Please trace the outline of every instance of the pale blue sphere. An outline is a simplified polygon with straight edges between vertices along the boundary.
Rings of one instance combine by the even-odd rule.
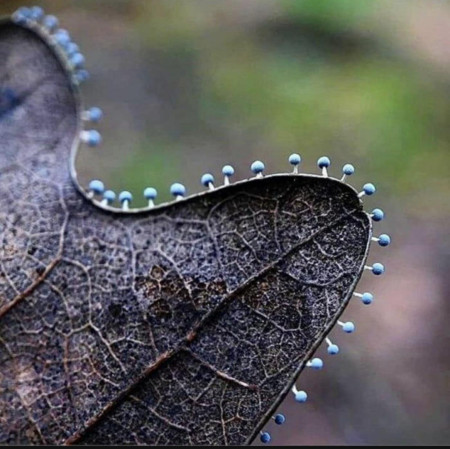
[[[318,158],[317,164],[319,168],[326,168],[330,166],[331,164],[331,162],[329,158],[325,156]]]
[[[170,188],[170,193],[174,196],[183,196],[186,194],[186,190],[185,186],[179,183],[174,183]]]

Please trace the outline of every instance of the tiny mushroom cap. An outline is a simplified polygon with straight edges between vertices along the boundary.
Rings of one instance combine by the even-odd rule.
[[[101,135],[98,131],[94,130],[89,130],[85,136],[85,141],[89,146],[93,147],[97,146],[101,143],[102,139]]]
[[[128,191],[122,191],[119,195],[119,202],[122,203],[127,202],[131,202],[133,198],[132,194]]]
[[[379,245],[383,247],[389,246],[391,242],[391,239],[389,235],[385,234],[381,234],[378,241]]]
[[[319,370],[320,369],[323,367],[323,361],[319,358],[313,358],[310,362],[310,366],[311,368]]]
[[[332,344],[328,346],[327,350],[328,354],[333,355],[335,355],[339,353],[339,348],[336,344]]]
[[[271,440],[271,435],[267,432],[263,432],[260,437],[261,441],[261,442],[265,443],[269,443]]]
[[[33,6],[30,11],[31,15],[30,13],[31,18],[37,21],[40,21],[44,16],[44,9],[38,6]]]
[[[265,167],[264,163],[263,162],[258,160],[259,161],[254,161],[251,166],[251,171],[256,174],[262,173],[264,171]]]
[[[301,162],[301,156],[298,154],[294,153],[289,156],[289,163],[292,165],[296,166],[300,164]]]
[[[376,189],[376,187],[371,183],[367,183],[363,186],[363,190],[365,194],[369,196],[375,193]]]
[[[58,18],[52,15],[48,15],[44,18],[43,23],[43,25],[48,29],[51,31],[58,27],[59,23],[59,22]]]
[[[98,180],[91,180],[89,184],[89,190],[95,193],[96,194],[101,194],[103,193],[105,189],[104,184],[102,181]]]
[[[230,165],[225,165],[222,169],[222,174],[225,176],[229,177],[233,176],[235,172],[234,168]]]
[[[103,110],[98,107],[91,107],[88,112],[90,121],[94,122],[98,122],[102,119],[103,115]]]
[[[307,401],[308,396],[306,392],[302,390],[301,391],[297,391],[295,394],[295,401],[301,403],[303,403]]]
[[[106,190],[103,195],[103,199],[104,199],[109,203],[111,203],[115,201],[116,197],[116,195],[114,191],[110,190]]]
[[[186,190],[185,186],[179,183],[175,183],[171,185],[170,189],[170,193],[174,196],[183,196],[186,194]]]
[[[331,164],[331,162],[329,158],[325,156],[318,158],[317,164],[319,168],[326,168],[330,166]]]
[[[64,29],[61,28],[59,29],[55,32],[55,35],[67,36],[70,40],[70,35],[68,31]]]
[[[384,218],[384,213],[381,209],[377,208],[374,208],[372,212],[372,219],[377,222],[380,221],[382,221]]]
[[[67,30],[62,29],[59,29],[55,32],[54,37],[55,39],[58,44],[64,47],[66,47],[71,41],[70,35]]]
[[[201,184],[205,186],[206,187],[210,186],[209,185],[214,183],[214,176],[208,172],[201,177]]]
[[[66,51],[69,57],[71,57],[77,53],[79,53],[79,47],[76,43],[72,42],[70,42],[66,47]]]
[[[286,419],[285,415],[280,413],[275,415],[274,420],[277,425],[281,425],[285,423]]]
[[[157,195],[157,191],[156,189],[151,187],[146,187],[143,193],[144,197],[148,200],[152,200],[156,199]]]
[[[20,15],[26,18],[31,18],[32,14],[32,12],[30,8],[28,7],[20,7],[16,12],[15,14]]]
[[[20,7],[19,9],[14,12],[12,16],[12,20],[17,23],[22,24],[26,23],[27,20],[31,18],[31,12],[29,8],[25,7]]]
[[[89,79],[90,75],[88,71],[84,69],[83,69],[76,71],[75,77],[78,82],[81,83]]]
[[[373,274],[378,275],[380,275],[384,273],[385,272],[385,268],[383,264],[379,263],[374,263],[372,267],[372,270]]]
[[[355,330],[355,326],[353,322],[347,321],[349,322],[345,322],[342,327],[344,332],[349,333],[353,333]]]
[[[355,170],[354,166],[350,164],[345,164],[343,167],[343,174],[349,176],[353,174]]]
[[[368,292],[366,292],[362,294],[361,299],[362,303],[366,305],[370,305],[372,303],[374,298],[372,294]]]
[[[78,52],[71,56],[70,60],[72,65],[77,68],[81,68],[84,66],[85,62],[85,58],[82,54]]]

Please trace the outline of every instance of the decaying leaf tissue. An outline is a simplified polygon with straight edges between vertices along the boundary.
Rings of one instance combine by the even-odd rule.
[[[172,184],[173,203],[157,204],[157,191],[146,187],[147,208],[133,210],[131,192],[116,194],[95,179],[86,189],[78,183],[73,163],[80,145],[98,145],[101,135],[87,125],[102,118],[100,108],[83,109],[79,86],[88,77],[80,50],[65,30],[59,28],[57,19],[37,7],[21,9],[0,24],[0,418],[0,442],[12,444],[245,444],[257,437],[268,443],[272,437],[262,429],[285,395],[293,391],[293,399],[303,403],[308,395],[294,382],[305,366],[320,370],[323,361],[312,356],[324,339],[331,355],[340,349],[325,336],[336,323],[347,333],[354,330],[353,323],[338,320],[353,295],[370,304],[373,295],[353,293],[364,268],[380,275],[385,270],[381,264],[365,265],[371,239],[386,247],[389,236],[372,237],[371,220],[382,220],[382,210],[365,213],[361,198],[375,192],[373,184],[366,184],[360,194],[344,182],[354,167],[345,165],[342,180],[328,177],[329,158],[319,158],[319,175],[299,174],[300,156],[289,157],[293,172],[265,176],[263,162],[254,162],[250,179],[235,182],[231,165],[223,168],[223,181],[215,183],[212,175],[203,175],[204,192],[187,197],[182,184]],[[278,425],[285,421],[282,411],[274,416]]]

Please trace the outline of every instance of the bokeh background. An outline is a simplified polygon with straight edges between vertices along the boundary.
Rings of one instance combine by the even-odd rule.
[[[290,170],[286,159],[292,151],[303,155],[302,170],[316,173],[316,159],[325,154],[332,158],[331,173],[338,177],[343,163],[351,162],[358,168],[350,183],[358,187],[369,181],[377,184],[377,194],[365,200],[368,209],[383,207],[388,219],[375,225],[375,233],[388,232],[394,240],[390,248],[373,248],[369,261],[382,261],[388,269],[384,278],[364,275],[359,290],[375,292],[375,303],[367,307],[355,300],[348,308],[343,318],[356,321],[357,331],[350,336],[335,328],[330,337],[342,348],[339,356],[329,357],[323,347],[319,352],[326,364],[321,372],[304,372],[297,385],[308,391],[310,401],[299,405],[289,395],[279,409],[288,416],[285,426],[267,425],[276,445],[361,444],[450,444],[450,342],[449,338],[450,282],[449,200],[450,188],[450,1],[430,0],[51,0],[36,2],[58,17],[84,51],[92,78],[82,89],[87,106],[100,105],[106,114],[100,127],[105,143],[98,149],[82,149],[77,165],[83,182],[98,177],[116,191],[127,189],[134,193],[136,205],[144,205],[141,192],[146,185],[158,188],[161,199],[169,199],[168,188],[173,181],[183,182],[192,193],[202,189],[198,181],[204,171],[219,175],[224,163],[235,165],[237,179],[248,177],[250,163],[257,158],[265,161],[268,173]],[[13,11],[24,2],[0,0],[0,15]]]

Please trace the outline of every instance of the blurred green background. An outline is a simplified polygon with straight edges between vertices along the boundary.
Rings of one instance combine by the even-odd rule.
[[[84,183],[98,177],[116,191],[130,189],[136,198],[135,205],[143,205],[141,191],[148,185],[158,188],[161,199],[169,199],[168,188],[173,181],[185,183],[191,193],[202,189],[198,181],[203,172],[213,172],[217,178],[224,163],[235,165],[237,180],[249,176],[249,165],[255,158],[265,161],[268,173],[290,170],[286,159],[292,151],[303,155],[302,171],[317,173],[316,158],[327,154],[332,160],[331,175],[339,176],[342,164],[352,162],[357,170],[350,182],[358,188],[368,181],[377,184],[377,195],[367,199],[367,211],[379,206],[386,211],[387,221],[375,225],[375,233],[390,232],[394,242],[389,249],[374,248],[369,259],[387,264],[387,275],[379,280],[365,274],[359,289],[375,292],[376,302],[368,308],[355,301],[343,315],[357,323],[357,332],[350,336],[336,330],[331,333],[342,352],[332,359],[321,349],[325,363],[324,371],[303,374],[297,384],[308,391],[311,401],[299,406],[290,395],[279,409],[288,416],[286,426],[268,425],[276,444],[450,444],[450,354],[449,349],[450,244],[448,234],[450,179],[450,1],[430,0],[49,0],[36,2],[58,17],[84,51],[92,79],[82,88],[86,106],[99,105],[106,115],[100,127],[105,143],[98,149],[81,150],[77,168]],[[0,15],[28,2],[1,0]]]

